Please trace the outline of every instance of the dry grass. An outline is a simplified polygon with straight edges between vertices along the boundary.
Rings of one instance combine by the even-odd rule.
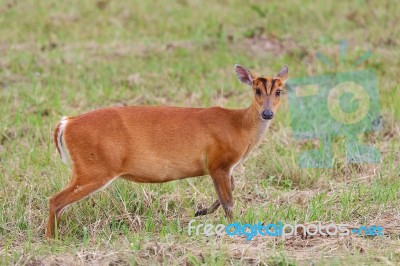
[[[245,264],[252,265],[399,264],[400,258],[400,110],[397,100],[400,96],[398,70],[400,51],[397,5],[393,1],[373,2],[330,1],[323,3],[287,2],[250,4],[243,1],[204,2],[183,0],[172,3],[96,1],[66,3],[55,1],[0,1],[0,264],[35,265],[149,265],[153,264],[208,265]],[[62,189],[69,180],[69,171],[60,161],[51,140],[53,127],[62,115],[74,115],[105,106],[156,105],[246,107],[252,94],[237,82],[232,67],[237,62],[264,74],[273,74],[285,64],[289,64],[291,77],[297,77],[352,70],[352,62],[367,50],[372,50],[373,56],[357,67],[373,69],[377,73],[383,126],[382,131],[360,135],[362,141],[379,148],[383,157],[380,164],[347,164],[345,156],[345,139],[337,138],[333,145],[335,165],[330,169],[303,169],[298,167],[298,155],[302,150],[320,145],[318,140],[299,142],[293,139],[288,104],[285,100],[273,124],[255,153],[245,164],[245,170],[235,173],[236,187],[234,192],[236,219],[242,223],[268,222],[309,223],[316,221],[349,224],[351,228],[363,225],[381,225],[385,233],[384,237],[294,237],[285,239],[259,236],[250,241],[240,237],[187,236],[187,227],[196,209],[210,204],[216,197],[209,176],[157,185],[140,185],[118,180],[108,188],[74,205],[64,214],[59,230],[59,239],[49,243],[44,238],[48,197]],[[214,214],[196,219],[201,223],[228,224],[221,209]],[[347,62],[341,63],[338,44],[343,38],[349,41]],[[325,53],[336,65],[329,67],[318,59],[317,52]]]

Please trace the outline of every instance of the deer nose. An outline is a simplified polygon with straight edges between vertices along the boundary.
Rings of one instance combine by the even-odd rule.
[[[270,110],[267,109],[263,111],[262,114],[263,119],[267,120],[271,120],[274,116],[274,113]]]

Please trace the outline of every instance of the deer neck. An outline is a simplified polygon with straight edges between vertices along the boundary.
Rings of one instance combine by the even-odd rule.
[[[255,102],[253,102],[248,108],[243,110],[243,113],[242,124],[248,134],[250,146],[248,147],[251,149],[260,142],[265,132],[268,128],[271,122],[271,120],[266,121],[261,118],[259,111]]]

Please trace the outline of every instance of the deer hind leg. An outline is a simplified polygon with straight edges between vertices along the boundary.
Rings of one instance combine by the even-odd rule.
[[[205,215],[210,214],[216,211],[220,206],[221,205],[219,199],[218,199],[212,203],[210,207],[201,209],[197,211],[196,210],[195,217]],[[231,190],[233,191],[235,187],[234,180],[234,178],[232,174],[231,177]]]
[[[65,189],[58,193],[52,196],[49,201],[49,216],[47,228],[46,233],[46,238],[54,238],[55,229],[55,225],[59,223],[60,217],[63,211],[67,206],[84,198],[95,192],[104,188],[108,186],[116,177],[102,178],[94,176],[85,176],[83,175],[79,176],[75,174],[71,182]]]

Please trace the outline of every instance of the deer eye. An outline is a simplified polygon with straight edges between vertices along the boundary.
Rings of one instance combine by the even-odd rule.
[[[256,96],[261,96],[261,91],[258,87],[256,90]]]
[[[276,96],[278,96],[279,97],[282,91],[283,90],[277,90],[276,92]]]

